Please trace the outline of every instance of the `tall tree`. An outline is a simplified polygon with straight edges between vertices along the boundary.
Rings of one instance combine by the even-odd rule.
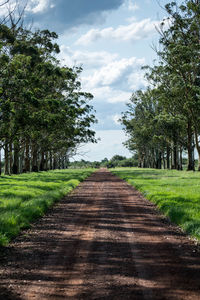
[[[165,6],[166,10],[170,17],[171,23],[169,28],[164,30],[161,26],[160,33],[161,34],[160,43],[162,49],[158,54],[162,62],[164,62],[170,75],[171,82],[173,85],[173,91],[180,96],[174,98],[175,101],[181,103],[183,115],[187,118],[188,154],[188,170],[193,170],[194,168],[193,149],[192,151],[193,143],[193,134],[195,137],[195,142],[199,157],[199,171],[200,169],[200,152],[199,137],[200,129],[199,125],[200,105],[199,97],[200,93],[199,77],[200,73],[200,63],[199,59],[200,47],[200,6],[198,0],[192,1],[186,1],[178,6],[176,2],[171,2]]]
[[[0,69],[1,76],[0,81],[0,139],[5,152],[5,174],[15,173],[16,174],[22,171],[34,171],[43,170],[49,168],[65,166],[68,159],[67,155],[81,143],[96,141],[94,131],[90,129],[91,124],[96,122],[92,106],[88,103],[93,97],[90,93],[86,93],[81,90],[81,84],[79,78],[82,69],[77,67],[73,68],[63,67],[55,57],[59,51],[59,47],[54,41],[57,37],[56,33],[47,30],[32,32],[21,27],[15,30],[11,29],[5,25],[0,25],[0,38],[1,42],[0,55],[0,60],[2,63]]]

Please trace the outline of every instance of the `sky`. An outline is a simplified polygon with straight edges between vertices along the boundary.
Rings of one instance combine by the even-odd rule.
[[[168,1],[162,0],[53,0],[29,0],[25,10],[27,20],[32,21],[35,28],[44,29],[49,29],[58,33],[59,37],[58,42],[61,50],[59,57],[62,63],[68,66],[83,66],[83,71],[81,75],[82,89],[93,94],[94,98],[90,104],[94,106],[98,123],[92,127],[96,132],[96,137],[102,139],[96,144],[88,144],[80,148],[79,155],[73,159],[83,159],[92,161],[97,160],[101,160],[106,157],[109,159],[116,154],[130,157],[133,155],[123,146],[123,142],[127,139],[119,121],[122,112],[126,112],[126,106],[133,92],[139,89],[145,89],[147,84],[141,67],[145,65],[151,65],[156,56],[152,45],[158,45],[159,36],[156,27],[165,16],[165,12],[162,8]],[[4,9],[1,7],[0,15]]]

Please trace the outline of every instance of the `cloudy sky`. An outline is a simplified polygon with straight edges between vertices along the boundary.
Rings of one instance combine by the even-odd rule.
[[[34,26],[43,29],[47,28],[51,30],[56,31],[59,35],[59,44],[61,48],[60,58],[64,64],[71,66],[76,65],[82,65],[84,70],[82,74],[82,86],[85,91],[90,92],[94,95],[94,99],[92,103],[96,111],[96,116],[98,120],[98,124],[94,127],[96,134],[102,140],[96,145],[87,145],[80,150],[81,153],[86,153],[84,159],[91,160],[100,160],[106,157],[110,158],[115,154],[131,156],[121,143],[127,139],[118,120],[122,112],[126,110],[126,105],[133,91],[141,88],[145,88],[146,84],[141,70],[141,66],[152,63],[156,56],[152,48],[152,44],[157,44],[158,39],[158,35],[155,27],[165,15],[164,11],[159,5],[163,6],[169,1],[163,0],[53,0],[29,0],[26,10],[26,15],[33,20]]]

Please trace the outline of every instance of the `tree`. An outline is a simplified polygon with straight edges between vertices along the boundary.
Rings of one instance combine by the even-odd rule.
[[[68,157],[79,144],[89,142],[96,142],[94,131],[90,129],[91,124],[96,122],[92,106],[88,103],[93,97],[90,93],[82,92],[79,77],[82,69],[78,67],[70,68],[61,65],[55,56],[59,51],[59,47],[54,41],[57,37],[56,33],[46,30],[33,32],[23,29],[22,27],[11,29],[5,25],[0,25],[0,38],[1,42],[0,55],[0,60],[1,64],[0,71],[0,140],[5,152],[5,174],[15,173],[16,174],[23,171],[35,171],[56,168],[67,167],[68,161]]]
[[[150,86],[146,92],[139,91],[133,94],[129,108],[127,112],[123,114],[122,121],[130,138],[127,142],[127,147],[132,150],[137,150],[139,155],[140,165],[144,166],[149,165],[149,160],[151,161],[150,165],[155,165],[160,167],[161,156],[166,156],[167,162],[167,167],[169,167],[169,155],[171,152],[171,168],[182,169],[182,151],[187,147],[188,157],[188,170],[194,170],[194,143],[196,146],[199,157],[199,171],[200,169],[200,143],[199,139],[200,129],[200,67],[199,59],[200,49],[200,1],[190,1],[186,1],[179,5],[174,1],[166,5],[165,9],[169,17],[161,23],[159,30],[160,35],[158,55],[158,61],[155,66],[147,68],[146,78],[149,80]],[[165,27],[167,20],[169,26]],[[163,165],[165,161],[163,158]]]
[[[147,167],[158,168],[165,167],[170,168],[170,153],[171,155],[171,168],[182,169],[182,154],[183,140],[179,137],[182,137],[183,123],[179,116],[167,113],[162,105],[161,96],[159,89],[147,89],[147,91],[138,91],[133,94],[128,105],[128,109],[122,116],[122,123],[126,132],[130,136],[129,140],[125,143],[129,150],[138,152],[138,157],[139,167]]]
[[[166,10],[170,17],[171,25],[166,31],[161,27],[160,32],[161,36],[160,41],[160,45],[162,45],[162,50],[157,52],[162,62],[164,62],[170,76],[171,83],[173,84],[173,89],[180,97],[173,97],[177,104],[177,100],[182,107],[181,112],[187,120],[187,132],[188,140],[187,144],[188,152],[188,170],[194,170],[193,145],[193,134],[195,138],[196,147],[199,155],[199,165],[200,163],[200,147],[198,138],[200,130],[199,124],[200,100],[199,102],[200,87],[199,83],[200,67],[199,61],[200,43],[199,44],[200,36],[200,8],[199,1],[187,1],[179,6],[178,6],[176,2],[171,2],[165,6]]]

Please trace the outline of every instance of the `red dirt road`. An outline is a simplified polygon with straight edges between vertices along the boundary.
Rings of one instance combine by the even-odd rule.
[[[54,299],[124,299],[153,299],[184,299],[191,300],[200,299],[200,259],[197,247],[175,227],[171,225],[158,213],[153,205],[144,199],[137,191],[121,180],[105,170],[100,170],[83,182],[70,196],[66,197],[29,230],[24,232],[6,249],[0,259],[0,300],[24,300],[35,299],[39,300]]]

